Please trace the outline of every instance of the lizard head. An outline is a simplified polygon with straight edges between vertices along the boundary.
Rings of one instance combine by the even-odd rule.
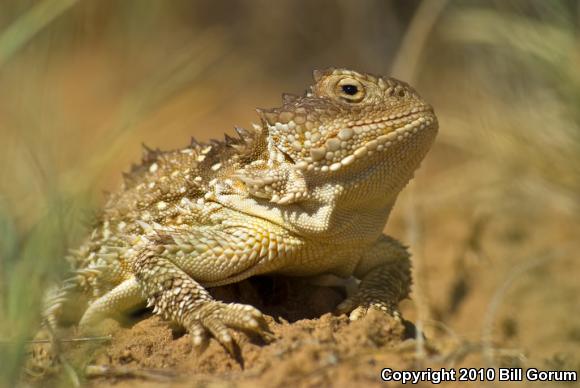
[[[372,179],[369,174],[382,171],[379,182],[390,185],[394,189],[407,183],[430,147],[437,131],[438,124],[432,108],[407,84],[392,78],[380,77],[344,69],[331,69],[314,72],[314,83],[303,96],[283,95],[283,105],[278,108],[258,111],[267,134],[267,149],[269,164],[280,170],[289,166],[294,170],[286,180],[293,184],[290,195],[286,189],[282,196],[274,195],[273,202],[293,202],[305,196],[310,185],[332,181],[345,187],[362,179]],[[258,172],[248,181],[257,188],[279,178],[258,179]],[[268,192],[262,191],[264,197],[270,198],[271,187]],[[385,188],[377,187],[377,192]],[[391,175],[385,177],[385,172]]]
[[[406,83],[390,78],[385,78],[343,69],[330,69],[314,72],[314,83],[302,97],[284,94],[283,107],[259,111],[268,128],[270,143],[275,152],[280,151],[301,170],[328,173],[333,173],[355,164],[362,164],[374,154],[388,154],[391,147],[395,144],[411,137],[415,139],[415,146],[429,148],[434,133],[437,129],[437,121],[432,108]]]

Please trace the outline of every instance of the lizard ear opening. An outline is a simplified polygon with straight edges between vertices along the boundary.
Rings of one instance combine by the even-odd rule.
[[[277,147],[276,148],[284,157],[285,161],[291,164],[296,164],[296,163],[292,157],[287,153],[281,150]]]

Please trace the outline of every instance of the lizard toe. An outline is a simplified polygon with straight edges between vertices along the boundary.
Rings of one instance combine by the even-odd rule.
[[[207,332],[203,325],[199,322],[195,321],[190,324],[188,328],[188,331],[190,334],[194,350],[195,350],[197,354],[201,354],[207,347],[208,343],[208,339]]]
[[[350,313],[360,305],[358,298],[354,297],[348,297],[336,307],[336,313],[339,314],[348,314]]]
[[[352,322],[364,318],[371,309],[380,311],[395,318],[400,319],[400,314],[396,305],[380,301],[366,301],[354,296],[355,297],[350,297],[337,306],[337,312],[340,314],[347,314]]]
[[[243,331],[259,335],[264,339],[268,341],[273,339],[273,335],[263,314],[253,306],[235,303],[227,305],[227,309],[224,309],[222,319],[224,323],[230,327]]]
[[[235,349],[236,345],[235,341],[232,336],[227,326],[221,321],[212,316],[210,316],[203,319],[202,324],[212,335],[230,354],[235,355],[236,353]]]

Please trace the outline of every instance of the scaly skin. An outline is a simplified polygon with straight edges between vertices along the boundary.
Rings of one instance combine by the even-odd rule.
[[[109,199],[91,236],[70,258],[75,274],[48,298],[45,316],[48,327],[57,327],[60,316],[84,295],[87,307],[79,323],[81,329],[88,330],[105,317],[116,315],[146,301],[158,315],[185,326],[196,345],[202,345],[208,332],[231,352],[235,344],[229,331],[233,328],[267,335],[268,329],[262,313],[252,306],[223,303],[212,298],[205,288],[237,282],[254,275],[274,273],[295,276],[330,274],[346,277],[353,275],[361,281],[358,291],[338,306],[339,310],[355,319],[362,317],[370,307],[395,315],[399,301],[408,295],[411,282],[409,256],[405,248],[382,232],[397,196],[410,179],[431,145],[437,133],[437,121],[432,109],[411,87],[400,81],[342,69],[314,71],[315,82],[303,96],[284,95],[283,107],[258,111],[262,123],[251,130],[237,129],[240,138],[226,137],[224,142],[199,143],[195,141],[184,149],[166,152],[147,150],[143,162],[126,175],[124,188]]]

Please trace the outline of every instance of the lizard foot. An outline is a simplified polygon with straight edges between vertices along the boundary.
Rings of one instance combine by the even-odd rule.
[[[59,370],[59,359],[60,349],[55,330],[48,325],[44,325],[36,333],[27,349],[27,356],[24,367],[25,372],[29,377],[38,378],[52,374]]]
[[[230,354],[235,355],[237,345],[229,330],[236,329],[245,332],[258,335],[266,341],[270,341],[274,339],[274,335],[270,330],[263,314],[257,309],[252,306],[248,305],[233,303],[225,303],[211,300],[194,310],[184,321],[185,326],[192,337],[194,347],[200,351],[204,349],[207,343],[207,338],[206,334],[209,332]]]
[[[345,300],[337,306],[337,312],[340,314],[348,314],[351,321],[353,321],[361,319],[367,315],[368,311],[372,309],[380,311],[398,320],[402,320],[401,315],[396,304],[370,299],[359,294],[355,294]]]
[[[49,338],[49,342],[33,343],[30,348],[28,356],[25,363],[24,370],[27,375],[33,378],[40,378],[44,376],[52,374],[58,370],[58,365],[57,350],[56,350],[53,342]],[[45,339],[41,339],[37,335],[36,341],[44,341]]]

